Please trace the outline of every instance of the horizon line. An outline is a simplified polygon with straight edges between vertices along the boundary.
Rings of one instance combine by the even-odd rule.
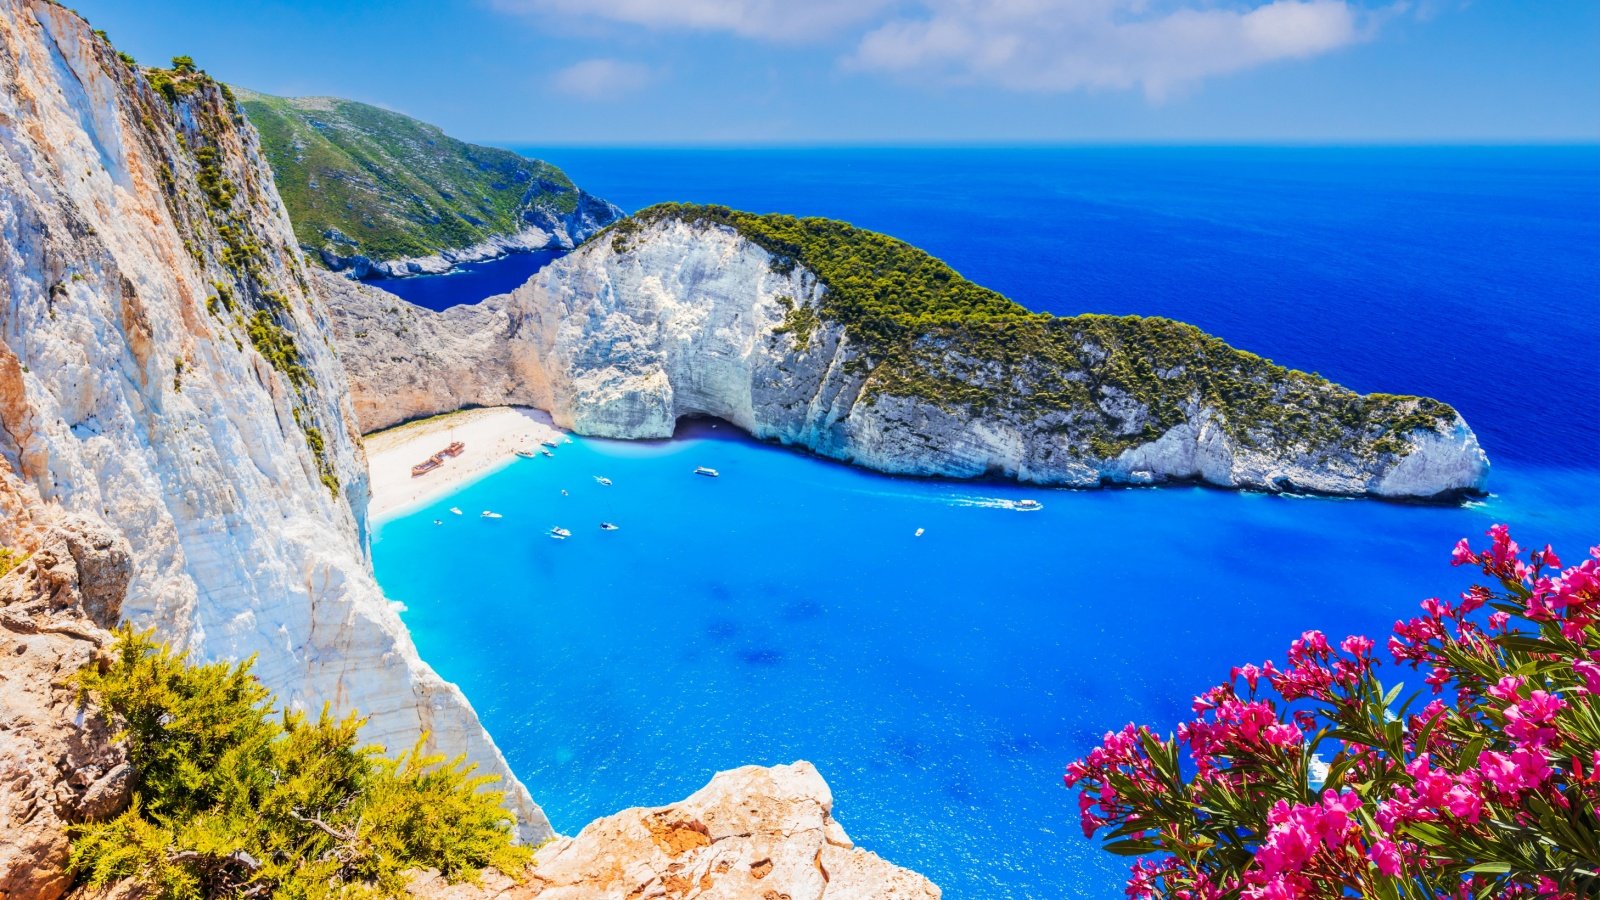
[[[946,140],[908,141],[792,140],[668,141],[603,141],[482,138],[457,138],[468,142],[500,148],[537,147],[577,149],[658,150],[765,150],[836,149],[869,150],[961,149],[972,150],[1051,149],[1536,149],[1600,149],[1600,136],[1563,138],[1469,138],[1445,140],[1379,139],[1292,139],[1142,140],[1120,139],[974,141]]]

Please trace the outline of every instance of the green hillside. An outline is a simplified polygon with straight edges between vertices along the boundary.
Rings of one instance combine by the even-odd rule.
[[[575,243],[620,215],[615,207],[578,189],[558,167],[502,149],[474,145],[450,137],[435,126],[366,104],[334,98],[279,98],[235,88],[244,111],[258,132],[301,244],[328,257],[390,260],[460,249],[534,225],[550,232],[563,225]]]

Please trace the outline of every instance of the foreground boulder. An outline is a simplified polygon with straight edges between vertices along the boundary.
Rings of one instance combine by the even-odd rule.
[[[594,821],[574,838],[560,838],[540,849],[523,885],[493,874],[481,886],[447,885],[433,873],[420,873],[410,889],[416,897],[440,900],[474,900],[481,897],[597,900],[604,898],[700,898],[704,900],[937,900],[942,892],[929,880],[855,846],[832,814],[832,793],[812,764],[803,761],[769,768],[750,766],[717,774],[707,786],[679,803],[657,808],[634,808]]]

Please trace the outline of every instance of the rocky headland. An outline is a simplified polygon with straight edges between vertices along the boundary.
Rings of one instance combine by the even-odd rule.
[[[519,404],[549,410],[557,424],[584,434],[625,438],[666,438],[684,416],[726,419],[752,435],[889,473],[962,477],[996,475],[1033,483],[1081,487],[1194,481],[1231,488],[1406,499],[1447,499],[1482,490],[1489,464],[1470,427],[1446,404],[1422,397],[1358,394],[1315,375],[1286,369],[1181,323],[1159,318],[1038,315],[966,280],[934,258],[899,241],[828,220],[752,215],[716,207],[663,205],[621,221],[509,294],[438,313],[411,306],[377,289],[317,274],[350,379],[357,418],[364,431],[471,405]]]

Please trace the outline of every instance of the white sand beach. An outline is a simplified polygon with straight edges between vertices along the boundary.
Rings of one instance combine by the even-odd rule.
[[[494,407],[460,411],[413,422],[367,435],[363,440],[368,458],[372,495],[368,513],[374,522],[394,517],[495,471],[517,458],[513,451],[519,447],[537,449],[541,440],[561,440],[564,433],[554,426],[548,413],[525,407]],[[454,441],[461,441],[466,447],[459,457],[445,459],[443,466],[419,477],[411,475],[411,468]]]

